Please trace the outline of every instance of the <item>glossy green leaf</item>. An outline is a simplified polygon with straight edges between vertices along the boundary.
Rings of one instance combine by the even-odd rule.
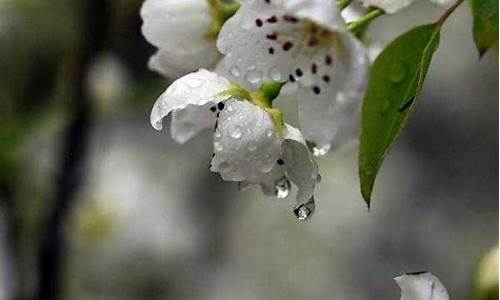
[[[363,105],[362,116],[362,130],[360,139],[359,162],[359,172],[362,195],[369,206],[376,176],[383,161],[391,145],[398,135],[413,109],[415,100],[420,91],[432,57],[439,44],[440,24],[429,24],[414,28],[398,37],[385,48],[375,61],[370,72],[370,79]]]
[[[474,20],[473,25],[473,33],[476,46],[481,56],[491,47],[498,42],[498,25],[499,13],[498,0],[470,0],[470,3]]]

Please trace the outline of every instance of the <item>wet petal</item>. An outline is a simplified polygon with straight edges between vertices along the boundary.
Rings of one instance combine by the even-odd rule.
[[[319,149],[336,149],[351,141],[357,136],[360,123],[360,113],[361,105],[367,83],[368,65],[369,64],[365,48],[355,37],[349,34],[339,35],[335,47],[318,49],[316,55],[300,62],[300,69],[304,71],[298,84],[299,117],[305,139],[314,142]]]
[[[268,113],[259,107],[247,101],[242,101],[231,99],[226,101],[218,119],[218,124],[214,136],[214,149],[215,155],[212,161],[211,170],[219,173],[224,180],[233,181],[247,181],[253,183],[258,182],[265,176],[272,171],[281,153],[281,139],[276,133],[274,122]]]
[[[372,6],[377,7],[382,9],[387,13],[391,14],[396,12],[410,5],[411,3],[415,1],[416,0],[363,0],[363,3],[367,6]]]
[[[159,97],[155,103],[151,113],[150,120],[153,127],[158,130],[162,130],[162,119],[171,112],[181,110],[185,108],[189,105],[204,106],[208,103],[215,103],[227,99],[227,96],[221,96],[220,93],[230,88],[231,85],[228,80],[204,69],[184,76],[172,83],[163,94]],[[194,122],[198,120],[191,120]]]
[[[301,205],[307,203],[313,196],[315,187],[319,180],[318,166],[314,157],[310,151],[303,137],[299,130],[287,124],[286,129],[285,139],[283,143],[283,156],[284,166],[286,170],[287,177],[298,187],[297,198],[297,204]]]
[[[409,273],[395,278],[395,279],[401,290],[401,300],[449,300],[449,296],[445,288],[437,277],[428,272],[420,272],[418,273]]]
[[[203,130],[208,128],[213,129],[216,121],[215,114],[212,110],[215,103],[209,102],[202,106],[194,105],[189,105],[182,109],[173,111],[170,129],[171,137],[177,142],[182,144],[184,143],[199,133]]]
[[[318,34],[311,22],[316,23],[316,28],[320,25],[323,31],[327,30],[343,32],[344,22],[335,1],[325,0],[317,0],[313,1],[297,0],[278,1],[274,0],[268,3],[264,1],[247,1],[232,18],[227,21],[220,32],[217,44],[220,52],[224,54],[224,66],[228,72],[242,84],[250,88],[256,88],[263,82],[273,80],[277,81],[289,79],[289,75],[295,71],[297,65],[293,63],[303,56],[308,57],[314,50],[314,36]]]
[[[160,52],[154,55],[150,60],[150,67],[156,71],[169,76],[182,75],[200,68],[212,68],[217,60],[218,56],[215,45],[215,40],[206,38],[205,34],[212,20],[207,2],[206,0],[146,0],[141,9],[141,15],[143,22],[141,30],[146,39],[153,45],[159,48]]]

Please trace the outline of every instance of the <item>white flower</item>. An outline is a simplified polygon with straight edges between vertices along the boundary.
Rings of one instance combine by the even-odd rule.
[[[279,111],[266,106],[259,93],[251,94],[243,90],[238,90],[225,78],[204,69],[182,77],[173,83],[157,100],[151,114],[151,124],[159,131],[162,127],[162,119],[172,112],[171,134],[176,141],[184,142],[203,129],[209,127],[214,127],[214,153],[210,168],[213,172],[218,172],[224,180],[240,182],[241,188],[255,184],[261,186],[265,194],[283,198],[288,197],[291,181],[298,187],[297,204],[294,211],[300,220],[308,219],[314,211],[313,191],[319,178],[317,164],[301,134],[296,128],[282,122]]]
[[[395,279],[401,290],[401,300],[449,300],[449,296],[445,288],[437,277],[432,274],[428,272],[420,272],[416,273],[408,273],[395,278]]]
[[[408,6],[414,2],[416,1],[414,0],[362,0],[363,3],[367,6],[372,6],[380,8],[386,12],[387,13],[391,14],[396,12]],[[453,1],[451,0],[430,0],[435,3],[443,6],[448,5]]]
[[[215,26],[221,22],[236,10],[236,3],[222,4],[217,0],[146,0],[143,4],[140,13],[143,21],[142,32],[146,39],[153,45],[158,48],[157,52],[150,58],[149,67],[163,75],[170,77],[177,77],[201,68],[213,68],[220,57],[215,45],[216,38],[211,31],[216,30]]]
[[[335,0],[248,0],[243,2],[241,7],[235,15],[225,23],[219,35],[217,46],[225,56],[222,62],[224,68],[243,85],[253,87],[270,80],[285,80],[298,88],[295,93],[299,101],[299,115],[304,136],[308,140],[317,145],[319,155],[331,148],[337,148],[356,137],[360,121],[359,119],[360,105],[366,86],[368,62],[364,46],[351,34],[345,30],[345,24]]]

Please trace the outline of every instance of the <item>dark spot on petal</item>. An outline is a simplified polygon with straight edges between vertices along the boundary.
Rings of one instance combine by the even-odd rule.
[[[217,120],[214,127],[214,132],[218,127],[218,120]]]
[[[296,81],[295,77],[291,74],[289,76],[289,81],[291,82],[295,82]]]
[[[260,19],[256,19],[255,22],[258,27],[261,27],[263,25],[263,21]]]
[[[318,44],[318,40],[315,36],[311,36],[308,40],[307,44],[309,47],[313,47],[317,45]]]
[[[322,77],[323,81],[328,82],[326,83],[330,82],[330,77],[327,75],[325,75]]]
[[[286,22],[296,23],[298,22],[298,18],[297,18],[293,16],[288,15],[284,15],[283,18]]]
[[[284,43],[283,46],[283,50],[287,51],[291,49],[293,47],[293,43],[289,41],[288,41]]]
[[[278,159],[277,162],[278,165],[283,165],[285,163],[282,159]]]
[[[314,62],[311,66],[311,72],[314,74],[318,73],[317,72],[317,66]]]
[[[223,110],[225,106],[226,105],[222,102],[219,102],[217,105],[217,106],[219,110]]]
[[[302,70],[300,69],[296,69],[295,74],[299,77],[301,77],[303,74]]]
[[[321,89],[317,86],[314,86],[312,89],[315,94],[317,94],[317,95],[321,93]]]
[[[272,32],[272,33],[266,35],[266,38],[270,40],[275,40],[279,37],[278,36],[276,32]]]
[[[214,106],[210,107],[210,110],[213,112],[217,111],[216,110],[216,108],[217,107]]]
[[[274,48],[270,47],[268,50],[269,54],[274,54],[275,53]]]
[[[269,23],[276,23],[278,20],[276,16],[273,16],[267,19],[268,24]]]
[[[332,61],[332,57],[329,55],[328,54],[325,58],[325,62],[327,65],[331,65],[333,60]]]

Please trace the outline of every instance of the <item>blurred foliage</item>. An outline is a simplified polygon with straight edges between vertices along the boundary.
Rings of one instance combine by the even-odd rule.
[[[475,278],[474,291],[474,295],[473,300],[494,300],[499,299],[499,251],[498,246],[492,249],[482,257],[478,265]]]

